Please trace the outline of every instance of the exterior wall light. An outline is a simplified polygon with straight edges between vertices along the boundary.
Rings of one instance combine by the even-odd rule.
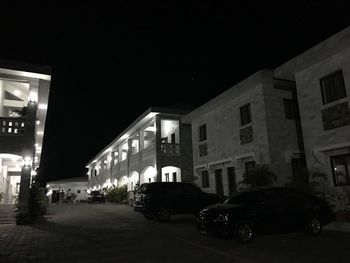
[[[38,125],[40,125],[40,120],[38,118],[36,121],[37,126]]]
[[[30,157],[28,157],[28,156],[24,158],[24,163],[23,161],[24,166],[28,166],[26,167],[31,166],[31,161],[32,161]]]
[[[32,92],[29,93],[28,101],[29,100],[31,102],[37,102],[38,100],[38,94],[37,93],[32,91]]]

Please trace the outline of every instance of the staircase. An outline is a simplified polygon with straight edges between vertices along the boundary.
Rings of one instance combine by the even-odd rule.
[[[16,223],[14,207],[13,205],[5,204],[0,204],[0,224],[14,224]]]

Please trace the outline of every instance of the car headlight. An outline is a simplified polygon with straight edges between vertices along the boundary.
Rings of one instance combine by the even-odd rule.
[[[228,222],[229,218],[229,214],[225,213],[221,213],[223,214],[219,214],[214,220],[214,222]]]

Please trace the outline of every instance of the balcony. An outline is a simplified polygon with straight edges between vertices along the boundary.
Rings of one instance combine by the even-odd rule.
[[[1,117],[0,118],[0,135],[4,136],[9,135],[19,136],[24,134],[25,130],[25,118],[2,117]]]
[[[165,154],[178,155],[180,152],[180,145],[176,143],[161,143],[161,153]]]

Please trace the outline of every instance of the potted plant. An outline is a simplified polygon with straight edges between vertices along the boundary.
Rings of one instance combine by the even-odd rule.
[[[332,191],[334,192],[327,193],[326,192],[325,197],[335,215],[336,215],[336,221],[348,221],[348,215],[350,211],[350,201],[346,192],[344,191]]]

